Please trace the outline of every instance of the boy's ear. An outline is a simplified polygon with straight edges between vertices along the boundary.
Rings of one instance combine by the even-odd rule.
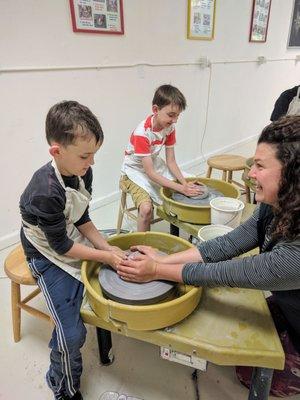
[[[51,145],[49,149],[49,152],[52,157],[58,156],[60,153],[60,148],[59,144],[54,143],[54,144]]]
[[[152,110],[153,114],[157,114],[157,113],[159,109],[159,108],[155,103],[152,107]]]

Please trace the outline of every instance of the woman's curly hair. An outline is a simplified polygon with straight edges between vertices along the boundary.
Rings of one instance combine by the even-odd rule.
[[[266,143],[276,147],[276,157],[282,165],[281,176],[281,180],[279,185],[278,198],[278,206],[274,211],[274,237],[280,236],[289,240],[293,239],[299,234],[300,196],[300,116],[285,116],[267,126],[262,132],[257,143]]]

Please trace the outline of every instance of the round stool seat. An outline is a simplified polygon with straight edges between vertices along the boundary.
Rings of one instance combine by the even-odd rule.
[[[11,252],[5,260],[4,265],[5,273],[10,279],[16,283],[26,285],[36,285],[36,281],[33,277],[27,263],[23,249],[21,245],[19,245]]]
[[[224,155],[219,155],[211,157],[207,160],[207,164],[211,167],[219,170],[228,171],[237,171],[242,170],[245,168],[246,158],[242,156],[236,155],[222,154]]]

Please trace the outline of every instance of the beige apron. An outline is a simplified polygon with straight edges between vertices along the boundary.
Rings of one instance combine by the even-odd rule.
[[[90,201],[91,197],[90,193],[85,188],[84,182],[80,176],[79,178],[79,189],[77,190],[65,186],[64,182],[60,173],[57,168],[55,161],[53,159],[52,163],[56,176],[59,182],[65,191],[66,201],[64,212],[66,223],[67,236],[76,243],[78,243],[92,247],[94,246],[84,237],[76,227],[74,223],[78,221],[84,213]],[[45,257],[56,265],[64,270],[75,278],[81,281],[81,260],[58,254],[52,249],[50,247],[45,235],[41,229],[37,226],[29,224],[23,220],[23,227],[24,233],[29,242]]]
[[[139,170],[135,168],[131,168],[130,166],[126,166],[125,172],[129,179],[145,190],[156,204],[162,204],[162,199],[160,195],[160,190],[161,186],[151,181],[142,168]],[[168,179],[173,180],[174,176],[172,175],[163,159],[158,155],[160,154],[152,155],[153,168],[158,174]]]

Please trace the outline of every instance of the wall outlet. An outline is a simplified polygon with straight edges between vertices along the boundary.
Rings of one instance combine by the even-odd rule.
[[[200,57],[199,62],[200,67],[202,68],[206,68],[211,66],[211,64],[210,60],[206,57]]]
[[[267,59],[266,61],[266,57],[262,56],[259,56],[257,59],[257,63],[260,65],[266,63]]]

